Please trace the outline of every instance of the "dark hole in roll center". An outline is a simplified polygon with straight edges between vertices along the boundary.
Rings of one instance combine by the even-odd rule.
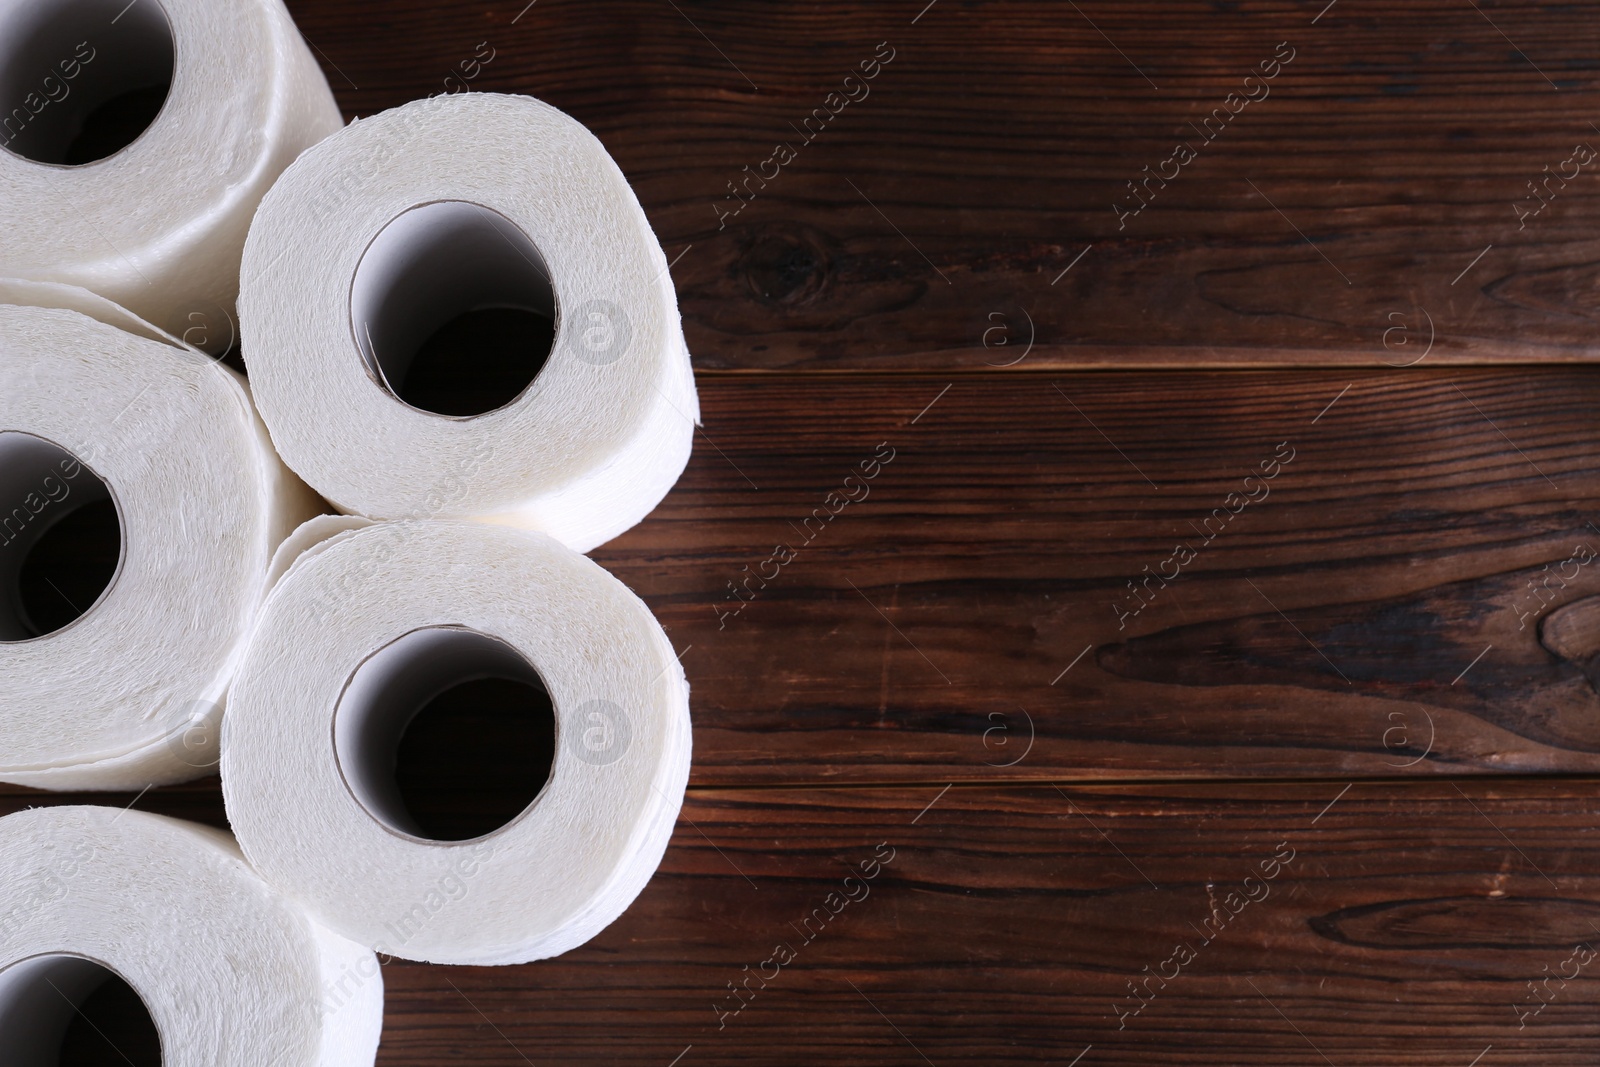
[[[547,315],[521,308],[487,308],[464,313],[446,322],[421,344],[400,382],[390,384],[399,398],[414,407],[449,416],[474,416],[509,405],[545,366],[554,337],[554,321]]]
[[[68,451],[40,437],[18,431],[0,432],[0,642],[24,641],[54,633],[77,620],[97,603],[114,580],[122,553],[122,532],[117,506],[106,483]]]
[[[516,679],[490,678],[464,682],[445,691],[424,705],[402,735],[396,754],[395,779],[402,801],[422,835],[434,840],[457,841],[485,836],[510,822],[533,802],[548,780],[554,755],[555,727],[553,706],[545,689]]]
[[[356,353],[379,385],[413,408],[449,417],[469,418],[504,408],[523,394],[546,367],[555,342],[559,312],[550,270],[531,238],[507,217],[485,206],[463,201],[437,201],[413,207],[393,219],[374,236],[358,264],[350,286],[350,327]]]
[[[68,165],[83,165],[110,156],[135,141],[153,122],[163,107],[169,90],[169,84],[133,90],[116,96],[95,108],[86,115],[77,134],[65,150],[62,162]]]
[[[37,0],[0,8],[0,147],[39,163],[72,166],[88,164],[113,155],[138,139],[160,114],[172,85],[176,48],[172,28],[158,0]]]
[[[535,802],[552,775],[557,732],[555,706],[542,676],[527,658],[504,641],[461,625],[438,625],[409,631],[366,656],[351,673],[334,714],[334,752],[350,794],[373,817],[395,832],[427,840],[463,841],[488,835],[510,823]]]
[[[92,959],[69,953],[51,953],[22,959],[0,971],[0,1063],[15,1067],[162,1067],[161,1036],[149,1010],[139,993],[109,967]]]
[[[121,550],[120,524],[113,501],[104,498],[66,513],[45,531],[23,559],[18,578],[21,619],[27,637],[43,636],[62,629],[82,616],[103,594],[116,572]]]
[[[146,1006],[135,990],[121,978],[108,972],[106,981],[81,1003],[68,1025],[62,1041],[58,1067],[163,1067],[159,1034]]]

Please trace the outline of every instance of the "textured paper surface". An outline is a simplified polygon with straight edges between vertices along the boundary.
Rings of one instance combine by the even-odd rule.
[[[48,166],[0,148],[0,276],[71,284],[96,292],[179,338],[197,322],[231,315],[237,293],[239,262],[249,223],[264,193],[300,152],[341,127],[342,119],[323,75],[280,0],[160,0],[174,33],[174,77],[162,112],[138,139],[112,156],[83,166]],[[0,21],[28,8],[27,0],[0,2]],[[78,29],[91,50],[102,27],[90,20]],[[56,56],[29,56],[47,75]],[[105,55],[93,62],[112,63],[119,57]],[[5,100],[5,112],[24,103]]]
[[[78,954],[116,972],[141,996],[161,1036],[163,1067],[360,1067],[373,1064],[382,1022],[382,973],[372,953],[320,927],[251,870],[230,838],[220,831],[134,810],[68,806],[27,810],[0,819],[0,915],[0,968],[47,954]],[[48,1026],[54,993],[45,985],[35,1006],[18,1002],[0,969],[0,1028]]]
[[[583,552],[632,527],[662,499],[687,463],[699,409],[666,259],[630,187],[599,141],[573,119],[529,97],[461,93],[418,102],[356,122],[304,153],[262,202],[245,251],[240,308],[244,352],[257,402],[285,462],[340,510],[376,518],[463,518],[540,530]],[[458,200],[496,211],[529,236],[548,266],[560,314],[551,358],[529,388],[504,408],[470,418],[442,417],[403,404],[368,370],[351,321],[352,282],[365,251],[390,222],[417,205]]]
[[[691,740],[687,683],[669,642],[644,604],[598,565],[541,534],[459,522],[410,520],[332,534],[295,562],[267,600],[254,643],[236,681],[223,731],[222,780],[229,818],[244,852],[265,878],[296,896],[319,921],[351,939],[389,955],[442,963],[505,964],[552,956],[583,943],[616,918],[644,887],[667,845],[687,782]],[[333,742],[334,715],[351,674],[373,653],[414,630],[442,626],[464,627],[503,641],[533,664],[549,690],[557,717],[555,760],[547,786],[528,809],[496,833],[467,842],[433,842],[395,832],[371,815],[346,784]]]
[[[109,486],[117,503],[122,530],[123,562],[102,599],[70,626],[32,640],[0,643],[0,713],[0,780],[52,789],[134,789],[208,774],[217,760],[217,722],[227,687],[262,599],[273,552],[296,526],[320,509],[320,502],[278,462],[239,377],[200,355],[128,333],[67,310],[0,306],[0,430],[26,432],[68,450]],[[22,521],[48,521],[48,489],[41,484],[38,515]]]

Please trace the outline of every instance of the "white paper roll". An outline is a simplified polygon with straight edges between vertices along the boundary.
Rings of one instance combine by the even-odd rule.
[[[334,534],[300,557],[270,595],[223,724],[222,778],[229,819],[245,853],[267,879],[295,895],[319,921],[353,940],[390,955],[439,963],[506,964],[552,956],[585,942],[619,915],[644,887],[667,845],[687,782],[691,742],[687,683],[667,638],[644,604],[604,569],[543,535],[461,522],[412,520]],[[457,682],[489,676],[543,682],[555,715],[555,753],[546,783],[531,804],[499,829],[468,841],[433,841],[419,834],[394,780],[400,736],[421,707]]]
[[[0,234],[0,275],[67,283],[96,291],[177,337],[204,323],[208,350],[216,351],[237,296],[238,266],[251,216],[276,177],[306,148],[341,127],[341,116],[318,65],[279,0],[0,0]],[[94,161],[70,165],[118,142],[90,143],[96,131],[120,125],[130,135],[157,106],[161,110],[131,144]]]
[[[206,327],[191,327],[190,344],[146,321],[120,305],[81,287],[60,283],[11,278],[0,278],[0,305],[64,309],[74,311],[127,332],[178,347],[188,347],[198,351],[225,351],[232,343],[228,335],[236,329],[230,320],[222,320],[223,335],[215,339],[217,344],[209,347],[203,342],[211,340]]]
[[[253,223],[243,265],[240,327],[258,405],[285,462],[339,509],[376,518],[463,518],[540,530],[584,552],[642,520],[669,490],[687,462],[699,407],[667,262],[630,187],[599,141],[572,118],[530,97],[461,93],[421,101],[355,123],[305,153],[272,189]],[[492,410],[411,406],[419,352],[438,329],[465,313],[518,308],[530,323],[554,318],[554,344],[529,329],[518,335],[517,369]],[[458,364],[437,372],[449,383],[470,375]]]
[[[54,1067],[66,1029],[85,998],[114,973],[139,994],[159,1035],[162,1067],[360,1067],[373,1064],[382,1022],[382,973],[372,953],[319,927],[254,874],[226,833],[139,811],[69,806],[32,809],[0,819],[0,1041],[7,1067]]]
[[[266,589],[269,562],[280,541],[321,505],[278,461],[238,376],[199,354],[130,334],[67,310],[0,306],[0,693],[0,780],[52,789],[128,789],[197,777],[215,765],[220,704]],[[94,512],[99,509],[109,584],[85,592],[50,577],[38,562],[64,542],[63,574],[79,575],[69,532]]]

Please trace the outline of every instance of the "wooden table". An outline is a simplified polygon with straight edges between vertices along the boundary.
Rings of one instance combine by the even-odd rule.
[[[632,181],[672,263],[706,414],[685,478],[647,522],[594,554],[659,613],[693,684],[696,760],[684,813],[660,871],[630,911],[591,943],[558,959],[503,969],[388,964],[384,1067],[606,1063],[648,1067],[773,1064],[1589,1064],[1600,1054],[1600,838],[1600,451],[1595,344],[1600,276],[1598,5],[1422,0],[758,3],[753,0],[290,4],[351,118],[456,86],[539,95],[592,127]],[[138,807],[223,824],[215,779],[146,794]],[[133,797],[12,793],[6,804],[131,801]],[[843,880],[876,859],[870,884]],[[845,480],[876,457],[870,482]]]

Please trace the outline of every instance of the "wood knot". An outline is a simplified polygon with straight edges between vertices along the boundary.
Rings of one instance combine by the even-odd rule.
[[[752,237],[741,257],[738,266],[755,295],[763,302],[774,306],[793,307],[805,304],[817,298],[826,287],[832,264],[831,243],[826,234],[809,227],[785,225],[766,229]]]
[[[1539,623],[1539,639],[1544,648],[1580,669],[1596,691],[1600,693],[1600,596],[1590,596],[1566,604],[1549,612]]]
[[[1541,621],[1539,633],[1541,644],[1553,654],[1580,665],[1600,655],[1600,596],[1591,596],[1571,602],[1549,612]]]

